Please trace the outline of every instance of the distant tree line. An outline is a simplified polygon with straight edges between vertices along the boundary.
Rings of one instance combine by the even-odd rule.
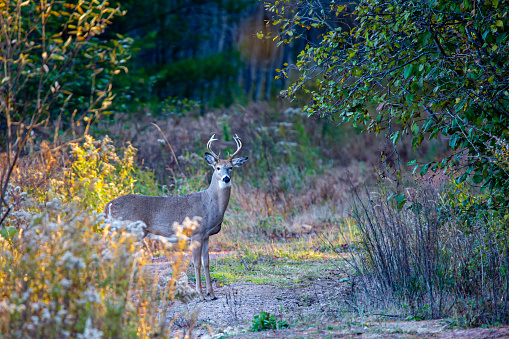
[[[319,34],[311,31],[307,32],[308,38],[277,47],[276,42],[257,39],[256,34],[277,30],[275,26],[267,24],[271,14],[264,10],[264,3],[257,0],[158,0],[141,2],[132,0],[120,0],[121,9],[128,11],[125,16],[115,21],[107,35],[114,37],[118,34],[134,38],[133,56],[128,67],[130,72],[120,78],[117,88],[121,88],[128,101],[135,105],[160,102],[168,98],[186,98],[199,101],[210,106],[227,105],[237,99],[262,100],[273,98],[278,95],[279,91],[289,85],[284,78],[275,82],[276,71],[296,58],[297,52],[303,49],[307,40],[315,40]]]

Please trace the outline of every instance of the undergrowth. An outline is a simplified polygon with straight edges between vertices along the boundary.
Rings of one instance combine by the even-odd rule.
[[[266,312],[262,311],[257,315],[254,316],[254,320],[252,322],[251,331],[255,332],[267,330],[278,330],[289,327],[289,325],[286,321],[282,319],[282,316],[277,316],[273,314]]]
[[[464,200],[461,195],[467,196],[473,194],[466,186],[449,183],[443,188],[420,184],[406,190],[407,203],[400,209],[397,202],[392,199],[397,188],[383,182],[376,191],[365,193],[362,198],[358,190],[354,198],[353,217],[359,230],[361,247],[351,247],[356,250],[348,261],[355,271],[354,282],[353,304],[358,305],[363,301],[365,306],[381,309],[391,308],[415,319],[455,318],[459,324],[470,325],[509,323],[509,240],[506,221],[489,212],[481,210],[465,219],[457,210],[458,203]]]
[[[21,188],[9,183],[6,198],[12,210],[3,225],[0,240],[0,337],[60,338],[67,337],[87,338],[98,337],[146,338],[156,336],[168,336],[173,322],[166,317],[169,307],[177,297],[188,303],[197,293],[188,286],[184,273],[188,263],[183,254],[189,245],[187,241],[198,224],[187,219],[182,226],[176,224],[177,245],[158,246],[159,254],[172,259],[170,268],[160,272],[152,263],[153,254],[150,244],[141,242],[143,223],[104,220],[104,215],[97,213],[102,203],[122,193],[136,191],[139,186],[155,191],[157,187],[150,172],[145,174],[133,167],[134,149],[128,146],[120,158],[107,138],[97,142],[88,136],[83,144],[72,146],[72,168],[54,172],[54,179],[48,184],[49,192],[40,191],[24,192]],[[20,173],[33,169],[17,168]]]

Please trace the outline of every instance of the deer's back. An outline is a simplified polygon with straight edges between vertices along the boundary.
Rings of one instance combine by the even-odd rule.
[[[132,194],[121,196],[113,200],[107,204],[104,211],[107,216],[116,219],[136,221],[141,219],[147,226],[147,231],[151,233],[169,237],[174,234],[173,227],[174,222],[182,223],[186,217],[192,218],[197,217],[204,218],[203,212],[204,208],[202,200],[202,192],[198,192],[182,196],[166,197],[148,196]]]

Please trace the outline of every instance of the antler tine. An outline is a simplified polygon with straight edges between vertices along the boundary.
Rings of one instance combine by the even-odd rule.
[[[213,134],[207,143],[207,149],[213,156],[216,160],[219,160],[219,155],[218,155],[214,152],[210,149],[212,148],[210,147],[213,141],[217,141],[219,139],[215,139],[215,134]]]
[[[233,138],[237,146],[237,150],[231,155],[228,153],[230,161],[232,159],[238,154],[242,147],[242,142],[240,138],[236,133],[234,137],[235,138]]]

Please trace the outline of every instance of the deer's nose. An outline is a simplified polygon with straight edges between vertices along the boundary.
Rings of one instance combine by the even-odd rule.
[[[222,179],[225,183],[226,183],[230,182],[230,177],[226,176]]]

